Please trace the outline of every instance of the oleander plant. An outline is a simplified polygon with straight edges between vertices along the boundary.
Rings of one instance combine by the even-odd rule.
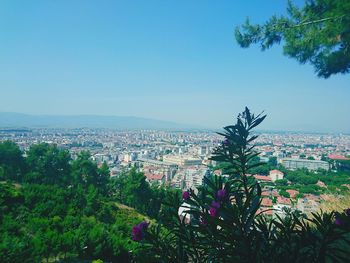
[[[196,190],[189,189],[181,194],[175,192],[164,201],[161,208],[162,214],[156,222],[141,222],[132,228],[132,239],[140,244],[137,249],[141,249],[144,256],[134,260],[137,261],[162,262],[300,262],[349,262],[350,240],[350,208],[342,212],[320,212],[307,216],[297,211],[285,211],[285,216],[267,216],[261,206],[261,187],[254,177],[249,176],[249,170],[261,164],[250,162],[254,157],[258,156],[254,143],[258,136],[253,130],[265,119],[266,115],[261,114],[257,115],[253,114],[246,108],[238,117],[235,124],[224,127],[224,131],[219,133],[223,138],[222,143],[214,150],[211,160],[227,163],[227,168],[228,177],[216,176],[205,177],[202,187]]]

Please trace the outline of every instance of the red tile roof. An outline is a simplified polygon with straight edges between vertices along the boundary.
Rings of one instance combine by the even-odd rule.
[[[275,169],[276,170],[272,170],[268,173],[272,174],[270,173],[275,173],[282,174],[283,176],[284,173],[280,171]]]
[[[261,205],[262,206],[271,207],[273,204],[271,199],[267,198],[262,198]]]
[[[326,188],[327,187],[325,183],[319,180],[316,184],[317,185],[321,187]]]
[[[262,191],[261,195],[264,196],[270,196],[270,191]]]
[[[145,175],[148,180],[162,180],[164,176],[164,174],[154,174],[146,173]]]
[[[259,181],[267,181],[271,182],[272,181],[270,177],[261,175],[254,175],[254,178]]]
[[[218,169],[220,170],[215,170],[214,173],[216,175],[222,175],[222,170]]]
[[[285,197],[280,196],[278,197],[277,198],[277,203],[287,205],[291,205],[291,200],[289,198],[285,198]]]
[[[299,195],[299,191],[291,189],[289,189],[285,191],[289,193],[291,198],[295,198],[298,193]]]
[[[350,158],[345,157],[340,155],[332,154],[328,155],[329,160],[330,159],[337,160],[350,160]]]

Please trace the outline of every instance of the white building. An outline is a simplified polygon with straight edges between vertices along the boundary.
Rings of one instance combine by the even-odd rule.
[[[288,158],[283,158],[285,159],[281,159],[281,164],[287,169],[295,170],[298,169],[305,168],[309,170],[315,170],[322,169],[327,170],[329,169],[329,165],[328,162],[315,160],[300,159]]]
[[[175,164],[181,166],[186,166],[201,165],[202,161],[201,159],[186,155],[178,155],[180,156],[172,155],[166,155],[163,157],[163,161],[169,163]]]
[[[269,177],[271,178],[272,182],[275,182],[276,180],[280,180],[284,178],[284,173],[278,170],[271,170],[269,173]]]

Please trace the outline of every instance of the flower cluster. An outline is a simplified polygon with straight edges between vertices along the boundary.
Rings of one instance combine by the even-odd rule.
[[[190,192],[188,189],[186,192],[185,190],[182,194],[183,201],[184,199],[185,201],[189,199],[190,197]]]
[[[222,202],[223,201],[226,199],[227,195],[226,196],[226,191],[225,189],[221,189],[220,191],[219,189],[216,195],[217,199]]]
[[[149,224],[147,222],[143,221],[137,225],[133,226],[132,231],[132,239],[135,241],[141,241],[143,238],[144,240],[145,232],[147,229]]]
[[[209,208],[209,213],[211,217],[217,217],[218,215],[218,210],[220,207],[220,203],[215,201],[214,200],[211,204],[211,206]]]
[[[213,201],[210,206],[209,209],[209,213],[211,217],[217,217],[218,215],[218,210],[223,202],[227,199],[227,194],[225,189],[221,189],[217,191],[216,196],[216,201]]]

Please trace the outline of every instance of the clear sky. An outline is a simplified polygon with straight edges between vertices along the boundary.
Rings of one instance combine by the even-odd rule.
[[[1,0],[0,8],[0,111],[16,112],[34,114],[87,114],[140,116],[218,128],[230,123],[233,117],[246,106],[257,112],[264,110],[269,116],[261,128],[277,130],[334,131],[350,132],[350,74],[334,76],[327,80],[316,78],[311,65],[303,65],[282,55],[281,46],[262,53],[258,47],[241,49],[234,39],[234,28],[249,16],[253,22],[262,22],[274,14],[284,14],[287,0],[241,0],[215,1],[191,0],[93,1],[81,0],[39,1]]]

